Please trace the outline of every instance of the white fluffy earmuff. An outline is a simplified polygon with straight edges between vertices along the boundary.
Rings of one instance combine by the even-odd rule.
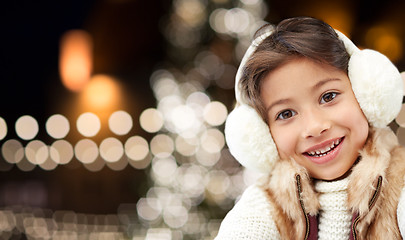
[[[358,49],[350,39],[340,32],[336,31],[340,40],[342,40],[346,49],[350,56],[348,67],[348,75],[351,82],[353,91],[362,110],[371,126],[379,128],[387,126],[398,114],[402,106],[403,90],[403,84],[400,73],[387,57],[376,51],[367,49],[363,50]],[[235,108],[228,116],[225,127],[225,134],[227,143],[231,153],[242,165],[248,169],[264,173],[270,173],[274,165],[279,159],[277,148],[271,135],[268,125],[263,120],[258,113],[243,100],[239,87],[239,82],[242,76],[243,70],[249,58],[264,39],[271,35],[273,29],[269,29],[254,40],[246,52],[242,60],[237,73],[235,81],[235,96],[237,103]]]

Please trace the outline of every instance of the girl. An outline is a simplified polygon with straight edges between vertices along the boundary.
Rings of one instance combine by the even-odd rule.
[[[396,116],[402,106],[403,90],[401,76],[393,64],[384,56],[372,50],[360,50],[345,36],[320,20],[304,17],[284,20],[275,27],[267,26],[258,31],[259,36],[255,39],[245,55],[237,74],[235,87],[237,106],[228,117],[225,132],[230,151],[239,162],[246,167],[266,173],[266,177],[247,189],[233,209],[229,212],[223,221],[216,239],[401,239],[405,231],[405,195],[404,191],[405,161],[405,150],[398,143],[396,136],[387,126]]]

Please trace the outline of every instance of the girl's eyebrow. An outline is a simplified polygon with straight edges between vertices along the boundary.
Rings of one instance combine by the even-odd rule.
[[[269,112],[271,108],[272,108],[277,105],[280,105],[289,103],[292,100],[288,99],[280,99],[274,102],[266,108],[266,112]]]
[[[342,79],[338,78],[328,78],[321,80],[314,85],[311,89],[312,91],[318,88],[319,88],[329,82],[334,81],[339,81]]]

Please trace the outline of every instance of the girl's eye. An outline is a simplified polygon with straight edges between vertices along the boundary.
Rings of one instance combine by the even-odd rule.
[[[333,100],[337,95],[338,94],[334,92],[330,92],[325,94],[321,97],[321,101],[319,102],[323,103],[327,103]]]
[[[292,117],[296,114],[293,110],[286,110],[284,111],[283,111],[277,115],[277,119],[284,120],[288,119]]]

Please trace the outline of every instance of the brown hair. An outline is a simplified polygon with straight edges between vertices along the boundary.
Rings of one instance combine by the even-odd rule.
[[[265,122],[267,122],[267,114],[263,103],[260,96],[261,84],[261,80],[270,72],[281,66],[288,61],[301,57],[305,57],[318,62],[332,66],[347,73],[348,63],[350,57],[346,50],[344,45],[332,27],[324,22],[315,18],[305,17],[297,17],[284,20],[272,29],[272,25],[265,25],[256,32],[256,37],[261,35],[265,31],[272,31],[271,35],[264,39],[258,46],[247,62],[243,70],[242,76],[239,82],[239,86],[242,93],[242,98],[259,113]]]

